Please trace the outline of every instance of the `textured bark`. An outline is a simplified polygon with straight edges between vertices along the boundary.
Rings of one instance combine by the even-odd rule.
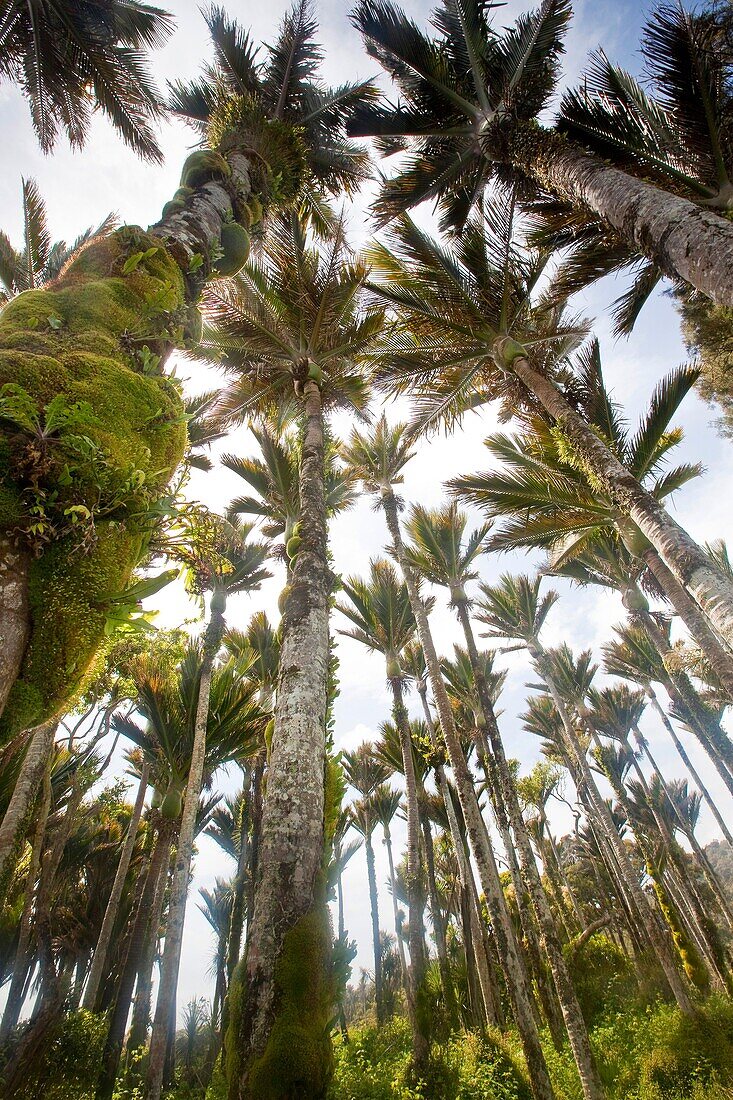
[[[527,1064],[530,1081],[535,1100],[554,1100],[554,1094],[534,1018],[530,985],[507,909],[495,858],[478,803],[473,782],[454,723],[450,704],[425,609],[413,574],[406,560],[399,524],[396,498],[391,489],[382,489],[382,500],[389,530],[408,590],[428,671],[445,743],[481,884],[488,906],[511,1001]]]
[[[250,868],[247,898],[247,929],[246,942],[248,942],[252,916],[254,912],[254,907],[256,890],[259,879],[259,868],[262,825],[263,801],[263,780],[266,762],[266,754],[264,751],[254,760],[252,786],[252,802],[251,817],[252,821],[251,842]]]
[[[625,848],[614,823],[607,805],[599,792],[584,752],[577,739],[564,701],[547,666],[546,657],[536,637],[531,642],[529,648],[536,665],[546,684],[561,718],[566,750],[575,762],[594,810],[599,827],[613,849],[622,879],[637,911],[644,923],[677,1004],[684,1014],[691,1016],[693,1009],[688,988],[676,965],[667,939],[662,933],[650,904],[635,875]]]
[[[408,1012],[411,1026],[414,1070],[421,1076],[426,1072],[429,1055],[430,1041],[420,1004],[424,981],[426,964],[423,935],[423,872],[420,848],[420,826],[417,785],[407,711],[404,705],[401,680],[397,677],[390,679],[393,701],[393,715],[399,736],[405,785],[405,794],[407,825],[407,877],[410,963],[408,970]]]
[[[31,558],[29,553],[17,548],[7,534],[0,534],[0,716],[3,711],[11,688],[19,675],[31,627],[28,590],[28,580]]]
[[[138,788],[138,792],[114,879],[94,953],[83,1001],[83,1007],[91,1011],[95,1011],[99,986],[104,973],[108,953],[136,840],[148,784],[149,766],[146,762],[143,766]]]
[[[544,189],[575,207],[587,208],[613,227],[630,246],[656,262],[670,278],[678,277],[722,305],[733,305],[733,226],[721,216],[619,169],[553,131],[529,124],[519,127],[508,156],[512,164],[528,173]]]
[[[452,1028],[457,1028],[459,1023],[458,1005],[448,959],[446,936],[446,919],[441,909],[436,879],[433,838],[430,819],[420,806],[420,797],[425,795],[423,790],[418,795],[425,854],[426,871],[431,914],[436,946],[441,984],[447,1017]]]
[[[286,935],[312,907],[323,851],[324,805],[325,725],[329,655],[328,618],[329,582],[324,484],[324,423],[320,391],[314,382],[305,382],[304,391],[306,422],[302,443],[300,476],[301,540],[285,608],[279,680],[262,831],[261,873],[249,929],[243,995],[243,1008],[236,1044],[241,1066],[240,1080],[229,1085],[233,1096],[248,1096],[249,1065],[265,1051],[277,1009],[276,967]]]
[[[673,607],[684,623],[691,636],[700,648],[703,656],[722,685],[729,703],[733,703],[733,653],[723,645],[684,586],[680,584],[672,572],[667,567],[654,549],[650,548],[643,555],[644,560]]]
[[[375,1002],[377,1024],[381,1026],[385,1021],[385,1015],[383,999],[382,960],[377,884],[376,880],[375,861],[371,831],[367,830],[365,837],[365,848],[368,882],[374,963]]]
[[[686,750],[666,712],[660,704],[657,696],[650,684],[644,684],[644,689],[651,704],[672,740],[676,750],[699,791],[709,808],[728,843],[733,847],[733,835],[721,813],[714,799],[692,763]]]
[[[564,1022],[586,1100],[602,1100],[605,1094],[592,1054],[587,1030],[557,934],[554,921],[535,860],[516,790],[508,764],[498,724],[485,677],[482,670],[465,594],[461,588],[451,593],[462,626],[482,712],[483,728],[488,736],[492,752],[499,796],[509,819],[523,876],[541,932]]]
[[[51,806],[52,794],[49,768],[47,767],[44,776],[43,791],[33,838],[31,859],[25,886],[23,910],[21,916],[18,941],[9,991],[0,1029],[0,1043],[4,1042],[10,1033],[17,1025],[22,1006],[27,990],[27,981],[32,960],[30,949],[32,929],[32,918],[36,894],[47,821]]]
[[[214,663],[225,628],[223,613],[214,607],[214,596],[212,596],[210,618],[204,635],[200,676],[194,730],[194,738],[179,832],[171,889],[158,995],[151,1039],[149,1059],[145,1088],[145,1100],[159,1100],[163,1081],[171,1011],[177,988],[189,879],[201,790],[203,784],[210,691]]]
[[[651,494],[645,490],[566,400],[551,380],[532,368],[528,360],[520,356],[509,364],[510,368],[570,438],[587,465],[606,487],[618,508],[633,520],[655,549],[679,582],[689,590],[715,629],[727,644],[733,645],[733,583],[702,549]],[[733,236],[733,225],[728,230]]]
[[[58,718],[52,718],[36,728],[31,734],[22,765],[9,803],[0,827],[0,883],[4,884],[3,894],[7,888],[12,862],[21,839],[20,834],[29,816],[53,748],[55,734],[58,726]],[[4,901],[4,895],[0,900]]]

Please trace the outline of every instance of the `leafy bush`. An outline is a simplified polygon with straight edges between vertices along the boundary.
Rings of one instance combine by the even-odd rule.
[[[609,937],[601,933],[591,936],[578,951],[566,947],[566,957],[570,973],[587,1027],[593,1027],[607,1012],[619,1012],[633,1000],[637,992],[637,985],[632,965],[629,959]]]
[[[93,1100],[106,1030],[105,1016],[79,1010],[64,1018],[45,1047],[45,1056],[34,1064],[21,1089],[15,1093],[16,1100],[38,1100],[39,1096],[46,1100]]]

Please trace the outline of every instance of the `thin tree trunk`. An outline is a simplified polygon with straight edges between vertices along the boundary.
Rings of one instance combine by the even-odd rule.
[[[20,923],[18,941],[9,991],[0,1029],[0,1045],[6,1041],[10,1033],[17,1025],[27,989],[28,972],[32,962],[30,951],[32,928],[32,919],[47,823],[51,805],[52,795],[50,769],[47,768],[44,775],[43,792],[34,834],[30,864],[26,881],[24,903]]]
[[[646,564],[684,624],[725,691],[728,703],[733,703],[733,654],[720,640],[710,627],[706,618],[687,590],[664,563],[655,549],[650,546],[642,555]]]
[[[0,561],[2,565],[0,572],[0,716],[3,712],[10,691],[19,674],[31,629],[28,584],[31,556],[29,552],[16,547],[10,535],[0,533]]]
[[[83,1007],[90,1011],[95,1011],[99,986],[102,979],[126,880],[136,841],[148,785],[149,765],[146,761],[142,768],[137,795],[122,851],[120,856],[114,881],[93,955],[91,968],[84,996]]]
[[[446,938],[446,921],[441,908],[436,880],[433,838],[429,816],[421,811],[421,820],[425,851],[425,858],[431,914],[435,937],[441,985],[448,1019],[452,1028],[457,1028],[459,1023],[458,1006],[448,958]],[[421,793],[424,798],[424,789]],[[417,801],[420,803],[420,794]]]
[[[0,905],[4,902],[13,867],[38,790],[53,749],[55,735],[58,725],[58,719],[54,717],[37,727],[31,735],[22,765],[7,809],[0,826],[0,897]]]
[[[687,987],[674,961],[666,939],[662,934],[647,898],[636,878],[625,848],[616,828],[607,805],[601,796],[593,777],[584,752],[579,745],[563,699],[548,668],[547,656],[535,637],[529,644],[530,652],[546,684],[560,716],[567,750],[576,763],[603,833],[612,845],[624,883],[640,915],[648,918],[645,922],[649,934],[671,990],[680,1009],[686,1015],[692,1015],[693,1008]]]
[[[317,883],[323,857],[324,809],[325,726],[329,659],[328,604],[330,584],[327,556],[327,535],[324,493],[324,421],[320,390],[313,381],[304,384],[305,428],[302,442],[300,476],[301,542],[285,607],[281,659],[262,833],[261,873],[249,929],[241,1015],[234,1040],[239,1066],[230,1085],[231,1097],[241,1100],[252,1095],[257,1083],[252,1080],[253,1064],[265,1053],[277,1012],[279,995],[276,970],[287,937],[320,902]],[[308,978],[317,984],[328,982],[328,975],[313,971]],[[317,1041],[326,1043],[322,1027]],[[317,1018],[309,1021],[314,1028],[321,1026]],[[303,1097],[307,1096],[309,1085],[303,1084]],[[319,957],[312,967],[322,967]]]
[[[366,831],[365,838],[365,852],[366,856],[371,920],[374,964],[375,1004],[377,1025],[382,1026],[385,1021],[385,1015],[383,999],[382,964],[382,957],[377,887],[375,867],[375,859],[370,830]]]
[[[171,1008],[174,1002],[177,986],[190,871],[200,797],[203,782],[210,692],[214,663],[225,628],[223,613],[225,600],[224,591],[215,588],[210,600],[210,619],[204,635],[192,750],[178,839],[171,889],[159,988],[150,1046],[149,1062],[144,1093],[146,1100],[159,1100],[163,1083]]]
[[[387,824],[383,822],[384,843],[387,850],[394,925],[397,944],[400,960],[401,975],[403,988],[407,994],[409,985],[409,979],[405,949],[402,931],[403,927],[397,899],[397,887],[390,830]],[[339,921],[343,923],[343,902],[341,880],[339,875]]]
[[[467,597],[463,589],[457,587],[450,593],[462,626],[482,713],[482,726],[490,741],[498,786],[497,793],[509,818],[524,880],[541,930],[543,942],[551,970],[566,1029],[586,1100],[602,1100],[605,1094],[593,1057],[587,1030],[557,934],[553,917],[544,891],[506,756],[493,705],[480,661],[469,613]]]
[[[641,486],[577,412],[573,410],[563,395],[551,380],[534,369],[521,353],[506,364],[567,434],[588,466],[607,488],[613,500],[620,510],[632,520],[657,551],[678,581],[690,591],[710,622],[727,644],[733,645],[733,584],[727,576],[651,494]],[[729,234],[733,237],[733,227],[725,223]]]
[[[642,255],[651,257],[670,279],[678,277],[721,305],[733,306],[733,226],[720,215],[615,167],[556,132],[529,124],[517,128],[509,153],[511,164],[529,174],[544,189],[576,208],[587,208],[613,227],[628,244]]]
[[[672,740],[676,750],[699,791],[712,813],[725,839],[733,848],[733,834],[719,810],[715,801],[691,761],[687,752],[666,712],[662,707],[651,684],[644,684],[644,689],[651,704]]]
[[[171,850],[175,836],[175,822],[160,819],[155,847],[148,871],[150,889],[146,883],[146,901],[147,911],[143,914],[139,942],[135,939],[134,966],[131,984],[136,988],[133,1001],[131,986],[125,1018],[132,1000],[132,1015],[127,1044],[127,1059],[134,1052],[147,1045],[148,1029],[150,1024],[153,975],[171,859]]]
[[[507,979],[507,986],[521,1038],[535,1100],[555,1100],[533,1013],[530,986],[509,916],[494,855],[479,807],[472,778],[456,731],[450,704],[424,606],[412,572],[406,561],[399,523],[396,498],[389,487],[382,490],[382,499],[388,526],[409,593],[428,670],[447,750],[481,883],[491,915],[500,955]]]
[[[417,783],[407,711],[404,704],[400,677],[391,677],[390,682],[393,698],[393,716],[399,735],[405,781],[405,794],[407,821],[407,883],[409,918],[409,937],[410,959],[408,974],[408,1010],[411,1025],[414,1067],[419,1076],[426,1072],[430,1046],[430,1037],[420,1004],[425,978],[425,957],[423,935],[423,871],[420,850],[420,821],[419,817]]]
[[[245,945],[249,943],[249,935],[252,917],[254,909],[256,890],[259,879],[259,863],[262,828],[263,798],[263,780],[266,761],[266,754],[264,750],[255,760],[253,766],[252,789],[252,808],[251,815],[252,823],[250,865],[250,870],[247,897],[247,929]]]

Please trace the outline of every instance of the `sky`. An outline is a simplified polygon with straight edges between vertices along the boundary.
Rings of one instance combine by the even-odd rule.
[[[175,119],[164,123],[159,136],[165,157],[163,166],[144,164],[117,138],[103,118],[95,118],[86,148],[74,153],[61,141],[51,157],[44,157],[38,149],[25,102],[15,88],[0,84],[0,125],[6,168],[0,175],[0,225],[18,245],[22,239],[21,177],[37,179],[47,203],[53,238],[69,240],[113,210],[126,224],[151,225],[178,185],[180,167],[196,137]],[[661,293],[645,308],[630,340],[614,340],[605,312],[620,288],[606,279],[575,302],[595,322],[594,331],[600,339],[607,382],[632,423],[643,410],[658,380],[686,359],[676,313]],[[672,514],[700,542],[733,536],[730,502],[733,450],[715,431],[715,412],[693,395],[687,398],[679,419],[686,436],[676,458],[705,463],[705,475],[679,493],[671,506]],[[470,417],[448,439],[441,435],[421,443],[405,472],[403,498],[433,507],[445,502],[444,481],[489,467],[489,458],[482,440],[498,427],[493,409],[486,407]],[[348,639],[339,638],[340,692],[335,709],[337,749],[349,749],[375,737],[390,708],[382,660]],[[639,73],[637,45],[648,4],[623,0],[577,0],[564,63],[565,81],[575,82],[590,51],[602,43],[610,58]],[[234,873],[234,865],[209,838],[200,839],[186,918],[178,1002],[181,1007],[193,996],[211,996],[214,937],[198,908],[198,890]],[[558,582],[562,596],[551,613],[544,632],[545,644],[598,649],[624,615],[620,600],[612,594],[580,592]],[[205,26],[194,0],[173,0],[166,5],[178,27],[167,45],[153,56],[152,70],[161,89],[169,79],[194,77],[209,53]],[[348,4],[324,0],[317,5],[326,81],[335,84],[376,74],[348,20]],[[330,541],[337,571],[349,575],[365,573],[371,558],[381,554],[387,538],[382,518],[365,499],[331,524]],[[538,746],[518,721],[531,671],[522,653],[503,656],[496,663],[508,669],[500,722],[508,755],[519,759],[524,774],[539,757]],[[354,978],[362,967],[371,970],[366,868],[362,850],[351,861],[344,876],[346,926],[358,945]],[[217,464],[211,474],[192,474],[187,494],[221,510],[243,489],[237,476]],[[281,0],[265,4],[228,3],[225,7],[260,41],[269,42],[288,4]],[[275,621],[282,573],[253,594],[230,601],[227,615],[230,626],[243,628],[254,611],[263,610]],[[438,591],[431,623],[441,652],[449,655],[460,634],[443,593]],[[179,587],[156,598],[160,626],[172,626],[198,613]],[[650,714],[641,723],[656,757],[669,776],[684,775],[664,732]],[[481,579],[492,583],[505,571],[533,571],[537,559],[516,555],[480,559]],[[368,189],[347,210],[352,243],[358,248],[369,239]],[[182,357],[175,366],[192,394],[222,381],[201,365]],[[725,792],[694,739],[680,731],[690,756],[726,810]],[[382,927],[391,930],[391,903],[386,889],[387,863],[382,844],[376,843]],[[238,430],[215,452],[254,453],[253,440],[246,429]],[[426,25],[431,5],[423,0],[406,0],[404,7],[419,24]],[[506,24],[532,5],[511,0],[495,16],[498,24]],[[705,843],[716,836],[714,823],[704,809],[698,836]],[[569,827],[569,813],[556,805],[552,815],[554,829],[561,833]],[[392,829],[397,852],[404,842],[404,824],[398,821]],[[390,404],[388,417],[406,417],[407,406]],[[336,434],[348,434],[349,425],[342,416],[333,422]],[[221,789],[233,790],[234,778],[223,776]],[[418,699],[410,699],[411,712],[419,715]]]

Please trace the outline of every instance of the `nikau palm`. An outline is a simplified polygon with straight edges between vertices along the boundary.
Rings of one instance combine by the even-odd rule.
[[[492,180],[510,177],[608,223],[632,250],[653,258],[658,266],[725,305],[733,304],[733,229],[723,217],[668,188],[663,190],[626,169],[628,161],[619,156],[621,167],[609,166],[602,133],[574,128],[571,139],[536,123],[555,89],[571,10],[568,0],[546,0],[535,10],[520,16],[514,25],[498,33],[487,21],[493,6],[470,0],[457,7],[445,0],[432,14],[437,36],[430,38],[392,0],[359,0],[351,19],[362,33],[369,53],[378,60],[396,85],[400,96],[397,105],[369,103],[358,109],[350,126],[351,133],[382,138],[388,149],[406,149],[406,164],[384,185],[375,210],[383,222],[424,201],[433,200],[441,209],[443,229],[461,230],[472,206]],[[602,148],[601,157],[584,147]]]
[[[320,938],[326,935],[321,867],[324,841],[325,728],[329,661],[328,600],[332,581],[327,556],[327,516],[325,490],[326,413],[341,408],[360,414],[367,392],[362,364],[384,323],[380,307],[362,307],[360,298],[367,270],[348,253],[342,223],[320,252],[309,238],[304,224],[293,214],[272,225],[261,258],[250,263],[230,287],[207,297],[212,326],[204,345],[237,374],[222,400],[222,412],[241,419],[268,413],[297,412],[302,427],[299,472],[299,524],[285,548],[290,560],[289,581],[283,605],[283,636],[262,832],[261,873],[249,929],[248,951],[242,979],[246,990],[241,1017],[233,1022],[231,1039],[242,1053],[240,1094],[258,1093],[257,1072],[271,1035],[279,994],[276,976],[277,961],[291,938],[318,921]],[[313,1090],[326,1068],[329,1037],[318,1017],[312,1023],[324,1048],[324,1064],[314,1066]],[[318,951],[312,981],[323,984],[323,998],[327,997],[328,980],[321,959],[330,952],[330,942]],[[286,1036],[279,1030],[272,1042],[289,1046]]]

